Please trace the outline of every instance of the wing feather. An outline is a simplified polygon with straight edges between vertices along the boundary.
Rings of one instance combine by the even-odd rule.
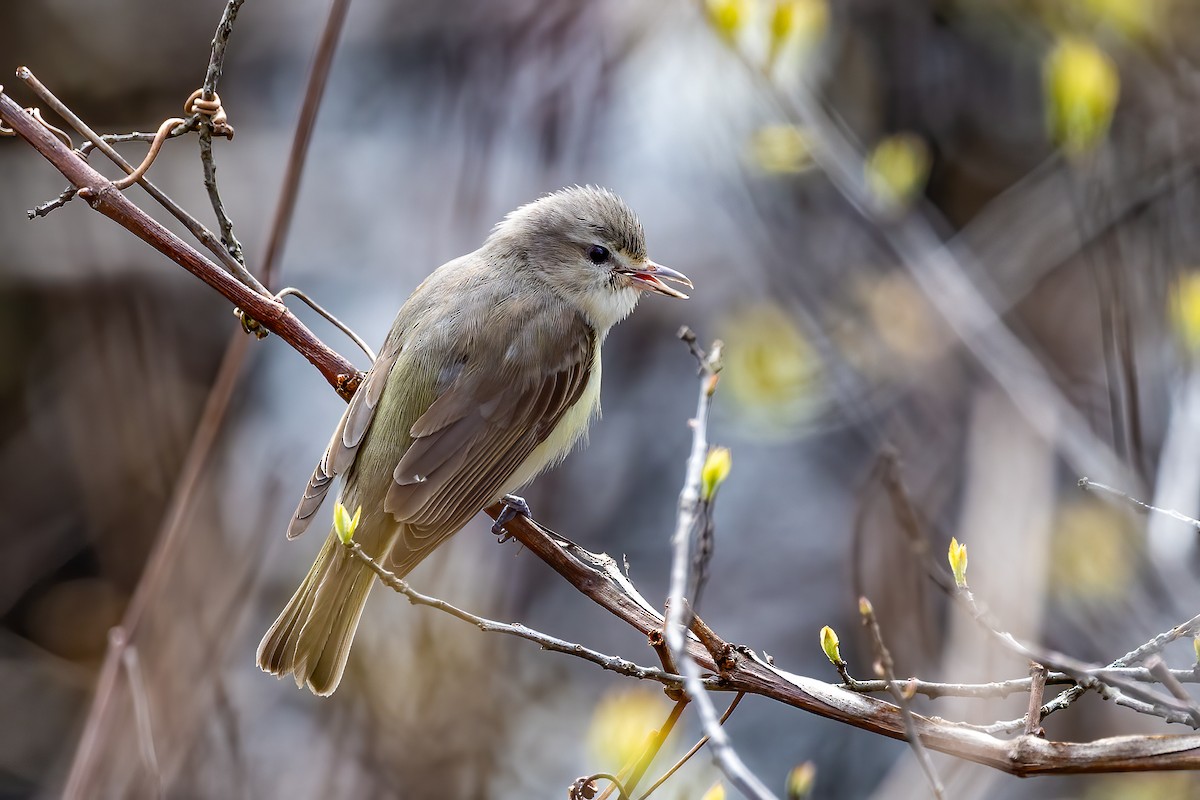
[[[388,377],[403,349],[403,344],[397,336],[385,342],[385,348],[371,368],[358,391],[354,394],[308,484],[288,527],[287,538],[294,539],[305,531],[330,490],[335,476],[344,472],[352,463],[369,427]]]

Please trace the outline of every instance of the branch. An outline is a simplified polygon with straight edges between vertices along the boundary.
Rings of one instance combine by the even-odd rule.
[[[115,188],[111,182],[60,141],[9,97],[0,86],[0,118],[62,173],[92,208],[129,230],[155,249],[199,278],[289,344],[317,368],[325,379],[341,394],[348,397],[358,385],[357,371],[349,361],[327,346],[282,304],[253,291],[209,260],[142,210]]]
[[[622,658],[598,652],[577,643],[567,641],[536,630],[519,623],[504,623],[476,615],[439,598],[424,594],[412,588],[406,581],[384,567],[364,551],[357,541],[351,540],[344,546],[375,573],[383,584],[407,598],[411,604],[432,607],[475,626],[484,632],[508,634],[536,643],[544,650],[575,656],[611,671],[633,678],[654,680],[670,687],[678,687],[682,682],[682,676],[671,674],[659,669],[641,666]]]
[[[684,676],[685,691],[696,706],[715,761],[732,784],[748,797],[761,799],[776,797],[742,762],[720,722],[718,714],[702,683],[699,664],[691,656],[685,643],[687,636],[687,612],[684,594],[691,581],[691,571],[695,564],[689,552],[692,537],[704,514],[701,499],[702,474],[708,450],[706,434],[708,413],[719,367],[719,343],[714,345],[713,353],[706,357],[697,351],[694,334],[685,328],[679,334],[698,357],[701,367],[701,377],[696,416],[691,421],[693,436],[684,485],[680,495],[676,527],[672,539],[673,556],[670,577],[670,588],[665,636],[672,657]]]

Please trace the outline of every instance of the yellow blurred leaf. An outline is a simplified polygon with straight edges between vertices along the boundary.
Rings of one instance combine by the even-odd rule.
[[[1163,31],[1163,25],[1169,0],[1082,0],[1082,5],[1095,21],[1130,39],[1156,39]]]
[[[1136,578],[1137,562],[1132,534],[1124,517],[1117,511],[1094,500],[1078,500],[1061,507],[1054,525],[1051,546],[1051,585],[1056,592],[1087,600],[1115,599],[1126,595]]]
[[[1186,349],[1193,355],[1200,355],[1200,271],[1191,271],[1180,277],[1171,294],[1170,316],[1176,332]]]
[[[719,34],[727,40],[732,41],[737,33],[744,25],[750,10],[750,0],[707,0],[706,5],[710,22]]]
[[[911,375],[912,362],[926,362],[941,355],[947,347],[948,337],[939,319],[932,310],[928,302],[909,276],[902,271],[891,271],[869,282],[863,282],[858,289],[868,318],[872,324],[876,335],[889,351],[875,371]]]
[[[726,795],[724,787],[722,782],[719,781],[706,791],[701,800],[725,800]]]
[[[1047,122],[1051,139],[1070,156],[1075,157],[1089,152],[1105,138],[1120,94],[1120,80],[1115,64],[1098,46],[1088,39],[1075,36],[1062,36],[1047,57],[1043,67]]]
[[[599,763],[607,765],[617,765],[611,770],[616,771],[619,767],[630,763],[641,755],[650,735],[656,731],[666,718],[667,711],[664,698],[660,693],[641,689],[630,689],[611,692],[602,697],[596,706],[587,736],[589,748]]]
[[[761,128],[753,134],[748,144],[748,153],[750,161],[764,172],[776,174],[795,174],[811,168],[814,163],[810,150],[808,139],[802,129],[791,125],[770,125]]]
[[[865,166],[867,183],[876,200],[886,208],[901,209],[908,206],[924,189],[930,169],[930,154],[923,140],[914,134],[902,133],[887,137],[878,143],[869,156]]]
[[[829,9],[825,0],[775,0],[770,16],[769,26],[771,61],[775,59],[781,50],[791,44],[810,46],[824,38],[829,22]]]
[[[720,320],[720,337],[724,343],[724,360],[723,379],[724,395],[737,405],[743,420],[776,436],[811,419],[825,399],[820,361],[815,351],[788,315],[776,304],[766,302],[745,307]]]

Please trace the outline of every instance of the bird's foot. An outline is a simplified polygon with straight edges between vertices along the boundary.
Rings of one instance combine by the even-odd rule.
[[[531,518],[531,514],[529,506],[523,498],[516,495],[509,494],[500,499],[504,507],[491,528],[491,532],[499,538],[499,543],[504,543],[513,537],[505,530],[505,525],[512,520],[520,516]]]

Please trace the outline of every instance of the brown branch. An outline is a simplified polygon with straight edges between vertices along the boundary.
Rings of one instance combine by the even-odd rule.
[[[913,713],[914,726],[925,747],[1020,776],[1141,771],[1200,769],[1200,734],[1112,737],[1089,742],[1052,742],[1029,736],[1007,741],[973,730]],[[739,660],[721,676],[719,689],[762,696],[832,720],[902,741],[907,737],[900,711],[894,705],[817,680],[786,672],[751,654]],[[584,595],[646,636],[662,629],[663,617],[626,580],[611,557],[590,552],[523,516],[506,523],[506,530],[529,551],[553,569]],[[686,644],[688,654],[705,672],[718,673],[710,654],[699,640],[689,637]],[[497,504],[486,509],[490,517],[498,517],[503,505]]]
[[[1030,673],[1031,678],[1030,685],[1030,694],[1024,731],[1025,735],[1044,736],[1044,731],[1041,726],[1041,712],[1045,688],[1047,683],[1047,668],[1036,662],[1031,662]]]
[[[50,162],[76,187],[92,208],[129,230],[155,249],[199,278],[289,344],[309,361],[339,393],[348,396],[357,386],[357,372],[351,363],[320,340],[282,304],[254,292],[213,263],[137,206],[114,187],[112,183],[61,142],[7,95],[0,91],[0,118]]]

